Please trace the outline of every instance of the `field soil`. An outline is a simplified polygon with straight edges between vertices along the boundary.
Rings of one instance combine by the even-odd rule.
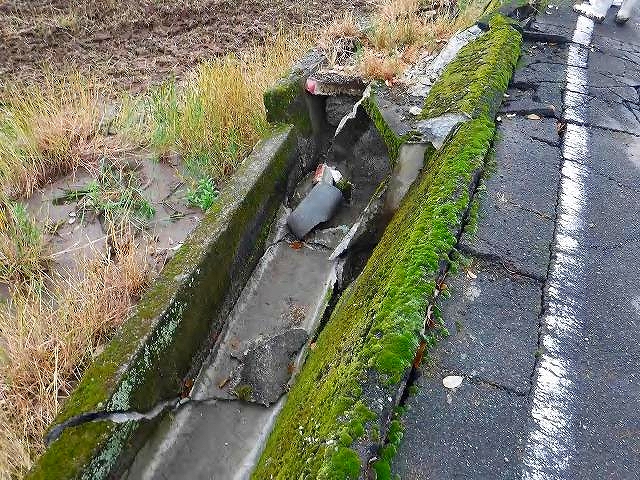
[[[173,76],[178,77],[202,61],[231,52],[236,52],[264,39],[281,28],[287,31],[319,28],[329,25],[336,16],[346,10],[367,11],[373,6],[373,1],[361,0],[145,0],[136,3],[123,0],[89,0],[81,3],[77,0],[0,1],[0,82],[41,79],[45,68],[57,72],[73,69],[106,80],[113,81],[114,85],[137,93],[149,85],[161,82]]]

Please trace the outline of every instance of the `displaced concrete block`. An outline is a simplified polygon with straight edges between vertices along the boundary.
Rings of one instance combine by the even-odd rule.
[[[287,390],[287,384],[293,372],[292,368],[296,355],[308,339],[307,330],[300,328],[288,330],[278,335],[252,341],[242,354],[236,358],[242,363],[239,368],[234,372],[231,389],[239,399],[268,406],[276,402]]]

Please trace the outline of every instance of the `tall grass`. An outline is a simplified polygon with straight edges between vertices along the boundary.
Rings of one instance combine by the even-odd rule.
[[[174,81],[165,84],[151,92],[147,98],[147,125],[151,149],[161,157],[171,153],[177,153],[182,156],[189,170],[197,177],[210,177],[217,181],[229,175],[268,128],[262,98],[263,91],[283,74],[311,43],[299,34],[280,34],[263,46],[256,46],[241,54],[230,55],[203,63],[181,87]]]
[[[78,266],[79,278],[59,273],[39,288],[15,289],[7,303],[0,303],[0,478],[18,478],[29,469],[33,458],[43,451],[42,437],[46,429],[55,416],[59,405],[69,393],[81,375],[85,367],[100,350],[105,342],[126,317],[149,279],[149,267],[130,230],[125,226],[111,233],[112,255],[105,254],[81,260]]]
[[[93,167],[102,154],[114,156],[127,149],[121,138],[104,136],[99,133],[105,114],[104,91],[88,79],[78,74],[66,76],[48,74],[44,83],[8,86],[3,93],[6,103],[0,106],[0,182],[6,195],[29,197],[35,190],[49,181],[74,170],[79,166]]]

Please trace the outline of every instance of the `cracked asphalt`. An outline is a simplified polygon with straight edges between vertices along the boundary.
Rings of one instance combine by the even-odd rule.
[[[435,349],[419,373],[417,393],[406,400],[405,435],[391,469],[403,479],[640,479],[640,215],[640,11],[623,27],[614,24],[615,5],[601,25],[579,16],[568,5],[552,6],[538,15],[525,39],[523,55],[501,110],[492,174],[484,182],[477,233],[464,234],[459,247],[473,260],[470,268],[446,279],[452,295],[440,305],[450,336]],[[446,390],[441,381],[447,375],[463,375],[463,384],[455,390]]]

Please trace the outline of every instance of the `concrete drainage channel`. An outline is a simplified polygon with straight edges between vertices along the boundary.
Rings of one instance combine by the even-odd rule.
[[[370,121],[358,125],[358,133],[348,121],[343,128],[349,131],[350,145],[342,145],[343,159],[332,153],[332,144],[322,156],[343,175],[343,199],[336,205],[341,192],[335,185],[330,169],[322,164],[317,173],[311,171],[299,182],[280,208],[267,243],[267,248],[230,314],[226,331],[199,373],[189,399],[184,400],[173,414],[164,418],[157,432],[141,450],[124,478],[133,479],[177,478],[189,471],[190,478],[248,478],[259,457],[264,442],[283,403],[290,378],[298,368],[307,348],[313,348],[313,336],[334,303],[334,299],[359,271],[375,243],[375,237],[362,238],[340,256],[332,254],[352,228],[364,219],[383,228],[382,209],[372,212],[371,198],[391,173],[391,163],[382,139]],[[328,220],[320,222],[327,212],[334,212]],[[301,231],[302,240],[291,231]],[[344,107],[350,110],[355,100]]]
[[[368,477],[384,471],[390,446],[394,444],[393,410],[405,395],[412,364],[438,336],[439,323],[432,306],[463,227],[473,215],[472,201],[495,127],[492,121],[519,54],[520,36],[512,21],[498,14],[456,36],[430,65],[418,64],[407,73],[405,86],[388,88],[322,70],[323,58],[313,51],[264,97],[270,121],[292,124],[258,145],[237,177],[221,195],[219,208],[207,216],[167,267],[120,333],[88,371],[49,432],[50,447],[30,474],[30,478],[249,478],[300,477],[300,461],[312,479],[333,472],[340,478]],[[308,421],[327,422],[323,439],[289,424],[293,412],[304,408],[300,399],[323,403],[305,390],[305,375],[316,377],[320,393],[332,382],[329,373],[336,361],[353,363],[348,369],[362,385],[335,384],[335,401],[348,388],[362,424],[355,423],[349,404],[327,421],[316,407]],[[347,308],[364,308],[356,295],[371,281],[384,285],[388,276],[390,286],[370,286],[376,296],[366,316],[383,310],[396,280],[403,288],[392,290],[396,304],[416,310],[402,312],[417,321],[389,327],[406,352],[385,352],[388,332],[373,321],[333,341],[331,336]],[[482,67],[468,74],[487,84],[459,95],[461,79],[453,73],[472,58]],[[348,343],[354,350],[338,359],[318,359],[331,343]],[[385,354],[393,366],[372,367]],[[363,351],[374,358],[362,363]],[[354,310],[354,326],[361,314]],[[379,343],[368,348],[371,337]]]

